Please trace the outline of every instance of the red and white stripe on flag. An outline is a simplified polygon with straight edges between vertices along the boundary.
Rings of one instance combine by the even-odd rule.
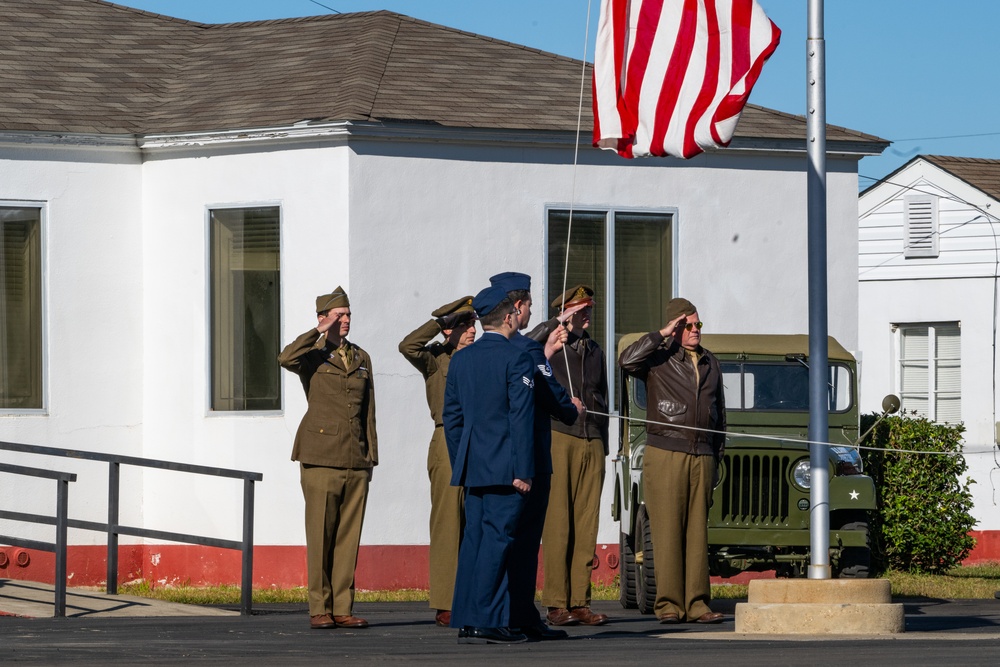
[[[594,146],[615,150],[624,157],[672,155],[689,158],[709,148],[729,145],[741,112],[765,62],[779,44],[780,30],[765,14],[755,0],[602,0],[595,56],[593,87],[594,121]]]

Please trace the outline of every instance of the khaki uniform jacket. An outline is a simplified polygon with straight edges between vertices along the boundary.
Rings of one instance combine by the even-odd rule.
[[[308,400],[308,407],[296,434],[291,458],[304,464],[349,469],[369,469],[378,463],[373,374],[370,357],[363,349],[349,342],[352,359],[347,369],[336,351],[315,328],[297,337],[277,357],[281,366],[299,375]]]
[[[447,373],[452,355],[456,350],[449,342],[429,344],[427,343],[443,331],[435,320],[430,320],[404,338],[398,346],[400,353],[421,373],[425,380],[426,398],[435,426],[443,426],[442,416]]]

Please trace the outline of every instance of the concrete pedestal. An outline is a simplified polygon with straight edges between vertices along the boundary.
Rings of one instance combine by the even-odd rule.
[[[773,580],[752,580],[749,585],[748,602],[736,605],[735,628],[736,633],[757,634],[877,635],[903,633],[905,629],[903,604],[891,604],[891,587],[887,579],[827,579],[821,580],[799,579],[777,579]]]

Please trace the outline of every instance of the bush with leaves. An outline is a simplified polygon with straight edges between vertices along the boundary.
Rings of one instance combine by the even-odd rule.
[[[942,573],[960,564],[975,546],[975,540],[968,534],[976,523],[970,512],[973,504],[969,478],[961,479],[968,469],[964,457],[953,453],[962,452],[962,424],[938,424],[914,415],[888,417],[879,424],[861,445],[878,449],[862,450],[865,471],[875,482],[878,509],[872,517],[871,530],[873,567],[881,572],[887,569],[911,572]],[[862,433],[877,420],[877,415],[863,415]],[[894,450],[940,451],[947,454],[912,454]]]

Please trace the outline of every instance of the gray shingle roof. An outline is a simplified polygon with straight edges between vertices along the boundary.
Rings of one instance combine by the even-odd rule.
[[[457,127],[576,131],[583,62],[384,11],[269,21],[208,25],[175,19],[96,0],[0,0],[0,34],[5,35],[0,54],[0,130],[113,134],[153,134],[288,126],[301,121],[407,121]],[[805,134],[805,118],[749,105],[736,132],[737,138],[802,139]],[[887,144],[877,137],[830,125],[827,140]],[[582,121],[585,135],[592,126],[588,64]]]
[[[994,199],[1000,199],[1000,160],[996,159],[973,158],[927,155],[922,155],[915,159],[921,158],[977,188]]]

